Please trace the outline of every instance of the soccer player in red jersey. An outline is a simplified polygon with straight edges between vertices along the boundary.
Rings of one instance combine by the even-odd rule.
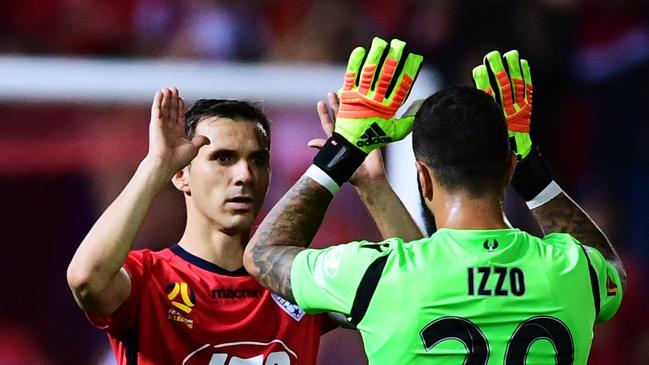
[[[95,326],[106,330],[119,364],[219,364],[315,364],[320,334],[332,327],[325,317],[305,315],[299,307],[264,289],[243,269],[242,256],[253,224],[265,197],[269,182],[270,131],[268,118],[256,107],[246,102],[226,100],[198,100],[185,115],[183,101],[175,87],[158,91],[153,102],[149,132],[149,151],[127,186],[96,222],[77,250],[68,268],[67,278],[77,303]],[[131,251],[132,242],[156,195],[170,180],[185,197],[187,216],[185,231],[177,245],[157,252],[145,249]],[[387,183],[380,155],[359,171],[369,183],[357,187],[384,235],[422,236]],[[320,103],[318,109],[323,126],[330,133],[333,128],[325,105]],[[386,223],[395,219],[394,215],[401,216],[400,232],[391,232]],[[330,94],[330,102],[336,107],[337,100]],[[383,199],[366,199],[379,194]]]

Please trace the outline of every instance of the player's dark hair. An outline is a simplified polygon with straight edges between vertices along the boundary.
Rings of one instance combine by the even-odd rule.
[[[267,145],[270,149],[270,120],[264,113],[258,105],[247,101],[214,99],[199,99],[188,110],[185,115],[185,137],[191,140],[194,136],[198,122],[205,118],[212,117],[218,117],[229,118],[236,121],[252,121],[260,124],[266,135]]]
[[[464,190],[473,195],[478,195],[498,189],[502,189],[510,155],[510,149],[505,118],[502,111],[493,98],[482,91],[469,87],[452,87],[440,91],[427,98],[416,114],[413,131],[413,147],[416,158],[430,167],[439,184],[451,191]]]

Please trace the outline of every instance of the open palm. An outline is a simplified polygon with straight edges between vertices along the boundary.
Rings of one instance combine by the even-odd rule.
[[[165,88],[157,92],[154,98],[151,111],[151,118],[149,128],[149,156],[156,158],[168,166],[172,173],[181,169],[185,166],[198,154],[198,150],[204,145],[209,144],[209,140],[204,136],[197,135],[191,141],[185,137],[185,108],[184,101],[179,95],[178,89],[173,88]]]

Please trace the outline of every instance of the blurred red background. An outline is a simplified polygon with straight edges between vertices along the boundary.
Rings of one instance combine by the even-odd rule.
[[[532,64],[535,89],[533,131],[560,183],[590,212],[622,253],[629,272],[629,286],[620,312],[611,322],[598,326],[589,364],[649,364],[648,284],[645,280],[648,262],[649,148],[649,2],[638,0],[432,0],[383,1],[241,0],[235,2],[208,0],[116,0],[108,2],[85,0],[28,0],[0,3],[0,53],[10,55],[106,57],[126,59],[154,58],[167,60],[316,62],[343,64],[351,47],[368,43],[373,35],[403,38],[413,50],[425,55],[427,66],[437,72],[441,85],[470,84],[470,70],[489,49],[518,49]],[[105,334],[91,327],[75,304],[65,281],[65,269],[75,249],[98,215],[119,193],[146,152],[149,105],[28,103],[0,99],[0,189],[3,206],[1,217],[5,259],[0,271],[6,299],[0,302],[0,364],[88,364],[111,363]],[[263,215],[306,168],[313,154],[305,145],[310,138],[322,136],[314,108],[265,105],[273,121],[272,184]],[[347,186],[335,201],[316,240],[318,246],[358,239],[381,238],[354,192]],[[182,197],[170,187],[160,194],[137,239],[137,247],[163,248],[176,242],[185,224]],[[321,364],[363,364],[365,360],[357,334],[338,329],[322,339]],[[509,210],[514,223],[532,231],[536,229],[514,195]]]

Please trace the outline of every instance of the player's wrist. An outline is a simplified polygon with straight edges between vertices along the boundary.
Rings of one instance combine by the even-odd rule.
[[[340,189],[340,185],[335,181],[324,171],[318,166],[313,164],[308,168],[304,174],[304,176],[308,177],[318,183],[332,194],[334,197]]]
[[[514,174],[512,181],[512,185],[520,195],[528,204],[533,201],[537,201],[532,204],[538,206],[539,199],[544,200],[548,194],[558,195],[556,191],[558,187],[555,182],[552,175],[544,161],[540,152],[536,146],[532,146],[530,153],[525,158],[518,162]]]
[[[557,183],[554,180],[549,184],[539,193],[535,197],[530,200],[526,200],[526,204],[530,210],[537,208],[547,203],[559,195],[563,193],[563,191]]]
[[[370,195],[379,194],[385,190],[390,187],[387,175],[383,174],[375,176],[360,178],[355,177],[349,181],[356,189],[360,195]]]
[[[334,132],[334,133],[316,155],[313,160],[313,165],[309,168],[305,174],[326,188],[334,195],[338,190],[342,184],[349,180],[354,173],[363,162],[367,154],[362,151],[341,136]]]
[[[168,182],[171,177],[178,171],[168,163],[162,158],[154,155],[148,154],[140,163],[138,167],[138,172],[146,175],[151,177],[155,177],[164,183]]]

